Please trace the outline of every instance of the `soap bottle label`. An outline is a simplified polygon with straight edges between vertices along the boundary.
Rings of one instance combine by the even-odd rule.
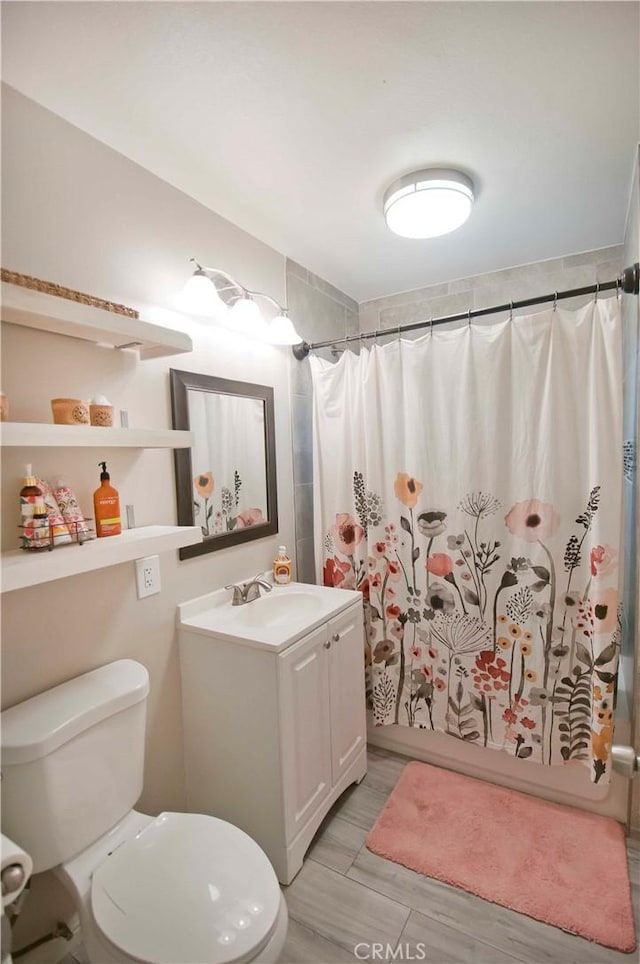
[[[274,575],[275,581],[279,584],[285,584],[289,582],[291,574],[290,569],[290,564],[282,562],[277,562],[274,567]]]
[[[46,508],[41,494],[35,495],[21,495],[20,499],[23,546],[29,549],[45,548],[49,542],[49,528]]]
[[[288,584],[291,580],[291,572],[292,566],[290,558],[286,554],[282,548],[274,560],[273,565],[273,574],[274,582],[279,585],[283,585]]]
[[[100,498],[100,507],[101,509],[100,518],[96,520],[98,531],[98,536],[104,536],[112,534],[119,534],[121,530],[121,521],[119,505],[119,499],[115,497],[103,497]]]

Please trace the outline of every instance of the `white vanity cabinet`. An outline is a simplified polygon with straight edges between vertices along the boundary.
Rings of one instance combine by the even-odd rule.
[[[365,749],[363,640],[362,608],[356,604],[286,650],[278,658],[279,707],[284,787],[285,827],[287,839],[293,839],[342,780]]]
[[[316,592],[325,608],[315,612],[311,628],[288,629],[289,636],[269,645],[256,645],[255,640],[237,641],[206,627],[216,622],[206,613],[187,616],[189,603],[180,608],[179,627],[188,808],[192,811],[208,813],[229,820],[246,831],[267,853],[282,884],[290,882],[302,865],[303,857],[320,823],[339,795],[352,783],[361,781],[366,772],[366,738],[362,604],[360,593],[306,586],[304,592]],[[257,606],[252,612],[258,615],[261,600],[236,609]]]

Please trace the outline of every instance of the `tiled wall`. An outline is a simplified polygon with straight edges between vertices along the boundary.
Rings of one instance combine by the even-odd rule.
[[[359,314],[361,331],[389,328],[435,317],[459,313],[471,309],[488,307],[546,294],[559,290],[568,290],[614,279],[622,269],[623,246],[619,245],[583,253],[447,282],[362,303]],[[571,308],[587,300],[583,299],[562,301],[563,307]],[[424,329],[402,337],[419,337],[425,334]],[[522,309],[520,313],[541,309]]]
[[[292,355],[290,363],[290,380],[293,454],[297,579],[303,582],[315,583],[313,527],[312,430],[312,390],[309,360],[297,361]],[[299,334],[307,341],[321,341],[333,338],[337,340],[358,331],[358,305],[354,300],[295,262],[287,259],[286,268],[287,303]]]

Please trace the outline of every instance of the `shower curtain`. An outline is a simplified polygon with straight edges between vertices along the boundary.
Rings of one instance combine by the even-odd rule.
[[[498,323],[432,331],[416,341],[400,340],[342,356],[336,364],[311,357],[314,394],[314,510],[318,582],[362,591],[365,611],[367,700],[376,725],[392,724],[440,731],[458,739],[547,765],[587,766],[595,783],[608,781],[621,624],[618,601],[623,458],[621,321],[616,298],[596,301],[575,312],[558,308]]]

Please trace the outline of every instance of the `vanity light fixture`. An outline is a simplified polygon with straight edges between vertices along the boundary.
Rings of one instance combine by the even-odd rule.
[[[187,281],[177,300],[177,306],[186,313],[215,319],[223,316],[227,310],[227,306],[220,297],[215,285],[202,268],[199,265],[197,269]]]
[[[203,266],[191,257],[196,270],[186,283],[178,299],[178,306],[187,313],[222,321],[229,328],[248,337],[278,345],[291,345],[300,343],[303,339],[298,335],[284,308],[271,296],[261,292],[248,290],[238,283],[226,272],[220,269]],[[265,300],[275,307],[278,313],[269,324],[265,320],[255,298]],[[220,279],[217,284],[213,277]]]
[[[248,337],[266,341],[268,327],[252,295],[244,291],[241,296],[237,297],[233,302],[224,320],[224,324],[229,328]]]
[[[461,226],[469,217],[474,200],[473,184],[470,178],[455,169],[432,168],[413,172],[399,178],[391,184],[384,195],[383,210],[386,222],[391,231],[403,237],[415,239],[426,239],[440,236],[450,232]]]
[[[303,340],[298,334],[286,310],[282,310],[278,315],[273,318],[269,325],[269,333],[268,340],[271,344],[282,345],[291,345],[300,344]]]

